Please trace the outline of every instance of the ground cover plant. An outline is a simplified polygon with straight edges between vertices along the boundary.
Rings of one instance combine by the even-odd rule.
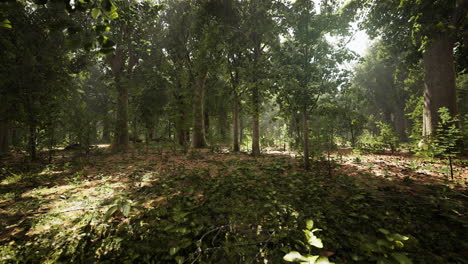
[[[2,222],[0,233],[1,263],[265,263],[281,263],[286,260],[293,261],[309,256],[308,263],[324,261],[342,263],[466,263],[467,190],[464,185],[448,187],[442,183],[423,182],[415,178],[409,181],[398,177],[390,178],[377,175],[365,167],[353,167],[345,161],[334,163],[332,175],[328,174],[328,163],[313,162],[313,171],[306,171],[301,168],[301,160],[285,155],[265,155],[255,157],[242,153],[213,153],[207,150],[189,154],[168,152],[143,153],[136,151],[125,154],[113,154],[102,152],[86,156],[80,155],[57,159],[55,163],[44,166],[19,166],[11,159],[2,169],[0,211]]]

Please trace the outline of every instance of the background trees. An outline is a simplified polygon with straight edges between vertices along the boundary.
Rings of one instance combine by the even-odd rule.
[[[265,147],[277,147],[279,141],[288,142],[289,150],[298,150],[303,154],[305,167],[310,168],[310,156],[324,144],[321,133],[332,133],[333,144],[358,145],[362,135],[378,135],[380,130],[376,122],[389,123],[401,141],[417,142],[431,133],[438,117],[434,112],[444,105],[452,115],[460,114],[461,123],[466,122],[465,83],[466,19],[461,15],[466,7],[465,1],[452,1],[436,10],[427,4],[408,1],[352,1],[342,7],[336,2],[280,1],[195,0],[148,2],[106,0],[64,4],[46,1],[37,6],[28,2],[14,2],[2,4],[1,46],[2,66],[1,90],[2,100],[0,127],[0,152],[5,153],[11,148],[26,150],[33,158],[38,151],[71,144],[87,145],[112,141],[114,151],[127,150],[131,141],[165,140],[184,147],[227,146],[230,141],[234,151],[247,150],[258,156]],[[361,24],[374,37],[380,38],[351,72],[342,65],[355,58],[346,48],[343,36],[347,35],[353,16],[364,12],[368,14]],[[455,97],[455,82],[459,86],[458,107]],[[272,135],[281,135],[281,140],[274,139]]]

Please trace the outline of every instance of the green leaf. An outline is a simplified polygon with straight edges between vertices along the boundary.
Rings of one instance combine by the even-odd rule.
[[[182,256],[176,256],[175,259],[177,264],[183,264],[185,262],[185,258]]]
[[[93,19],[97,19],[101,14],[101,10],[98,8],[93,8],[91,14],[93,18]]]
[[[410,260],[406,255],[405,255],[401,253],[391,253],[391,255],[394,259],[398,261],[399,264],[412,264],[411,258]]]
[[[125,217],[128,217],[130,212],[131,206],[131,202],[127,200],[121,203],[120,208],[119,208],[122,213]]]
[[[119,16],[117,12],[114,12],[110,14],[109,17],[111,19],[115,19],[119,17]]]
[[[0,23],[0,27],[8,28],[11,29],[12,27],[10,20],[6,19],[5,19]]]
[[[78,92],[82,94],[85,94],[85,91],[81,89],[77,89],[77,93]]]
[[[381,228],[379,229],[378,230],[378,231],[386,235],[389,235],[390,233],[388,230]]]
[[[293,252],[290,252],[283,257],[284,260],[290,262],[298,261],[302,259],[303,257],[300,253],[296,251],[291,251]]]
[[[331,262],[330,262],[328,258],[329,257],[323,256],[319,257],[316,261],[315,264],[335,264]]]
[[[117,205],[113,205],[113,206],[109,208],[105,214],[104,219],[104,221],[106,221],[118,210],[118,206]]]
[[[314,232],[309,230],[304,230],[304,232],[306,236],[307,242],[311,245],[318,248],[323,248],[323,244],[321,239],[320,239],[312,233]]]
[[[171,249],[170,247],[169,253],[172,257],[174,255],[181,249],[178,247],[172,247]]]
[[[310,230],[313,228],[314,224],[313,220],[307,220],[306,223],[306,228]]]

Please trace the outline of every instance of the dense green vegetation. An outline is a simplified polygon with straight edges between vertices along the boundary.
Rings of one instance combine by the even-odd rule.
[[[336,163],[330,176],[327,163],[312,163],[313,173],[300,169],[300,160],[284,156],[265,156],[254,158],[245,154],[223,154],[196,152],[186,155],[179,150],[174,152],[150,153],[145,152],[122,155],[95,153],[88,160],[81,156],[30,171],[18,165],[7,168],[13,174],[2,181],[2,199],[8,200],[9,210],[2,214],[6,223],[1,231],[11,234],[0,250],[2,260],[7,263],[71,262],[134,263],[254,263],[266,261],[279,264],[284,255],[292,251],[314,255],[328,256],[336,263],[412,263],[408,261],[397,261],[392,256],[412,259],[414,263],[464,263],[466,220],[466,192],[455,191],[441,185],[427,185],[401,178],[376,178],[363,172],[344,170],[348,165]],[[321,248],[308,244],[304,231],[308,220],[313,220],[315,228],[320,228],[313,234],[324,244]],[[347,176],[359,172],[359,178]],[[25,231],[29,239],[23,239]]]
[[[0,263],[275,263],[286,262],[315,263],[466,263],[468,248],[466,241],[468,125],[468,0],[413,1],[397,0],[13,0],[0,2],[0,224]],[[372,41],[365,55],[349,49],[354,35],[366,32]]]

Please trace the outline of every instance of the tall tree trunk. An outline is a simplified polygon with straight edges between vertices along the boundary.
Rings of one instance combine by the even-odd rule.
[[[208,143],[210,139],[210,135],[209,131],[210,127],[209,113],[205,106],[204,108],[204,120],[203,118],[204,129],[205,139],[208,139]]]
[[[110,143],[111,139],[110,134],[111,130],[111,126],[109,118],[107,114],[106,115],[103,120],[103,130],[102,137],[101,141],[104,143]]]
[[[455,73],[453,53],[453,43],[449,40],[448,36],[441,36],[440,38],[434,39],[432,43],[430,43],[423,55],[423,59],[425,74],[424,106],[423,123],[423,135],[428,136],[433,135],[436,131],[439,120],[438,110],[442,107],[447,107],[451,115],[457,115],[457,111],[455,81]]]
[[[8,122],[6,121],[0,121],[0,155],[5,154],[8,152],[9,146],[9,129]]]
[[[240,151],[239,140],[239,106],[238,97],[236,94],[234,98],[233,109],[233,151],[236,152]]]
[[[395,119],[394,117],[395,130],[401,141],[406,142],[408,139],[406,134],[407,122],[404,112],[403,107],[397,107],[397,109],[395,111]]]
[[[260,155],[260,143],[259,122],[260,108],[259,95],[260,97],[259,92],[258,85],[259,84],[255,83],[253,88],[252,95],[253,108],[252,125],[253,125],[252,130],[252,153],[255,157]]]
[[[36,160],[37,158],[37,134],[36,127],[35,125],[31,123],[29,126],[29,143],[28,141],[30,158],[32,160]]]
[[[202,148],[206,146],[206,142],[204,130],[204,100],[205,86],[206,74],[202,75],[195,85],[195,97],[193,105],[193,122],[192,145],[193,148]]]
[[[125,85],[121,85],[119,78],[116,78],[116,84],[118,93],[117,104],[117,108],[116,125],[114,142],[113,149],[115,151],[124,151],[128,149],[129,144],[128,121],[128,89]]]
[[[305,170],[309,170],[310,169],[309,150],[309,135],[308,120],[308,116],[306,107],[304,107],[302,113],[303,133],[303,142],[304,162],[304,166]]]

